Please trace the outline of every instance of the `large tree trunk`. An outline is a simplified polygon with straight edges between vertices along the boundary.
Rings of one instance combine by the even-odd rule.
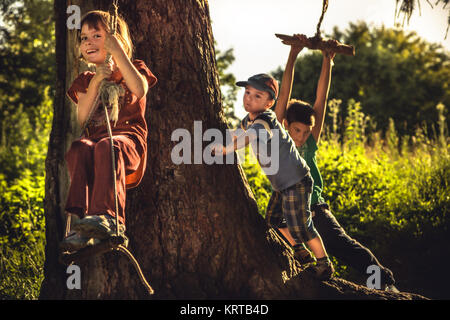
[[[137,0],[120,2],[119,12],[129,24],[136,49],[135,57],[144,60],[160,81],[148,94],[147,117],[149,128],[149,153],[147,169],[141,185],[127,192],[127,233],[130,239],[130,247],[156,294],[150,297],[142,285],[133,267],[123,255],[115,252],[92,258],[81,266],[82,290],[68,290],[66,286],[66,268],[58,263],[58,243],[63,237],[64,215],[63,211],[68,181],[64,160],[64,154],[77,132],[65,93],[72,80],[80,70],[73,67],[76,57],[72,54],[74,41],[66,27],[66,10],[69,1],[55,1],[57,48],[57,81],[53,127],[48,150],[45,212],[47,224],[47,236],[45,278],[41,292],[41,298],[69,299],[74,298],[153,299],[238,298],[268,299],[323,298],[412,298],[417,296],[406,294],[392,294],[360,287],[340,279],[324,282],[316,281],[302,274],[282,240],[268,227],[258,213],[255,200],[239,165],[173,164],[170,153],[176,142],[171,141],[172,132],[179,127],[194,133],[194,121],[201,121],[203,130],[210,128],[226,129],[221,104],[221,98],[207,0]],[[83,1],[70,1],[81,6],[82,13],[94,8],[108,10],[111,1]]]

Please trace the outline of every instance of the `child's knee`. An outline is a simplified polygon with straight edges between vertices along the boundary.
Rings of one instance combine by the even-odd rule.
[[[82,139],[78,140],[75,140],[72,144],[69,151],[76,152],[91,151],[94,146],[95,145],[93,141],[86,139]]]
[[[111,150],[111,145],[109,137],[108,138],[104,138],[98,141],[95,145],[94,152],[95,157],[99,156],[104,157],[106,153],[107,154],[110,154]],[[119,142],[114,139],[113,138],[113,144],[116,154],[119,149]]]
[[[72,143],[70,148],[66,154],[65,157],[66,161],[70,163],[74,161],[79,158],[86,158],[90,155],[94,148],[94,144],[91,140],[85,139],[79,139],[81,140],[77,140]]]

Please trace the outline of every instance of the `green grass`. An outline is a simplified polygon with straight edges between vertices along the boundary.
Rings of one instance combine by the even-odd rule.
[[[33,177],[24,175],[21,179],[9,184],[0,176],[0,292],[0,299],[38,299],[40,288],[43,277],[44,254],[45,248],[45,234],[43,205],[44,191],[44,177]]]
[[[30,300],[38,298],[43,277],[44,253],[45,244],[41,242],[18,248],[3,246],[0,250],[0,299],[25,299]]]

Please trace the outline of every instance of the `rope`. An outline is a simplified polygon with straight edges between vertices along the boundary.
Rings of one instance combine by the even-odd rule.
[[[140,267],[138,262],[129,250],[125,247],[121,245],[119,245],[117,249],[119,251],[125,254],[129,259],[135,268],[141,281],[141,282],[151,296],[154,294],[154,291],[150,285],[147,281]]]
[[[118,237],[114,236],[98,244],[93,246],[89,246],[72,253],[65,252],[61,254],[59,258],[60,262],[66,265],[70,265],[75,263],[79,263],[85,261],[93,256],[113,251],[119,251],[123,253],[129,260],[134,267],[138,275],[141,282],[149,294],[153,296],[154,291],[146,279],[143,273],[137,260],[129,250],[123,245],[124,241],[124,237]]]
[[[64,237],[65,239],[68,235],[70,231],[71,219],[71,214],[67,214],[66,224]]]
[[[113,179],[114,183],[115,205],[116,230],[116,235],[119,236],[118,202],[117,188],[116,179],[115,156],[111,127],[108,116],[107,112],[107,108],[105,106],[105,115],[107,123],[108,132],[110,139],[111,150],[112,168]],[[118,8],[118,0],[113,0],[114,13],[110,22],[111,32],[114,36],[116,33],[117,26]],[[112,112],[113,116],[116,116],[115,123],[117,122],[118,112],[118,98],[114,103]],[[110,60],[112,55],[109,55]],[[113,97],[116,98],[116,96]],[[113,109],[116,108],[116,110]]]
[[[115,162],[116,164],[113,139],[111,125],[109,121],[109,118],[107,110],[107,107],[104,103],[104,108],[108,133],[110,143],[111,161],[113,185],[114,189],[115,205],[115,209],[116,231],[116,236],[119,236],[119,223],[118,214],[119,216],[118,203],[117,187],[116,178],[116,169]]]
[[[108,101],[108,105],[112,105],[111,118],[116,124],[118,117],[118,99],[120,91],[115,90],[117,85],[116,84],[108,86],[102,93],[102,100],[104,108],[107,128],[110,142],[111,152],[112,175],[114,187],[115,205],[116,232],[116,236],[119,237],[119,218],[118,199],[116,177],[115,156],[112,132],[110,121],[108,114],[106,101]],[[124,245],[118,245],[117,250],[125,254],[129,259],[135,268],[142,283],[151,296],[154,292],[154,291],[145,278],[140,267],[138,262],[129,250]],[[118,0],[114,0],[112,4],[114,8],[114,14],[110,18],[110,29],[113,36],[116,32],[118,15]],[[106,60],[110,62],[112,56],[108,53]],[[123,90],[121,86],[118,87]]]
[[[106,104],[104,102],[104,108],[111,148],[112,172],[114,184],[115,204],[116,230],[116,236],[119,236],[118,202],[116,178],[115,157],[111,127],[108,115]],[[154,294],[154,291],[147,281],[142,271],[138,262],[130,251],[124,245],[118,245],[117,250],[125,254],[129,259],[135,268],[142,283],[150,295]],[[107,93],[108,102],[114,104],[111,113],[113,122],[115,121],[114,125],[116,124],[118,117],[118,96],[120,92],[106,89],[104,94]],[[114,0],[112,4],[114,9],[114,13],[111,18],[110,23],[111,34],[116,34],[118,15],[118,0]],[[106,101],[106,97],[102,96],[102,101]],[[111,60],[111,56],[109,53],[107,59]],[[121,86],[118,87],[123,90]]]
[[[108,105],[112,105],[111,115],[116,118],[112,120],[117,122],[118,112],[118,93],[114,90],[117,84],[109,82],[103,80],[97,97],[101,96],[105,114],[106,124],[110,142],[111,159],[112,173],[112,178],[114,190],[115,204],[116,235],[119,236],[119,218],[118,201],[116,177],[116,171],[114,145],[112,131],[109,117],[107,107]],[[118,7],[118,0],[114,0],[112,4],[114,9],[113,15],[109,15],[109,22],[110,34],[115,35],[117,27]],[[105,64],[111,63],[112,56],[108,51],[105,62]]]
[[[328,8],[328,0],[323,0],[323,4],[322,11],[319,21],[317,25],[316,35],[314,35],[318,38],[322,37],[321,36],[320,28],[325,14]]]

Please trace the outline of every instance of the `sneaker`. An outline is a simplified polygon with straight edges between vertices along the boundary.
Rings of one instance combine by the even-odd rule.
[[[309,250],[303,247],[299,247],[294,249],[294,258],[302,265],[306,265],[312,263],[316,261]]]
[[[79,221],[74,225],[73,230],[79,232],[82,236],[86,237],[95,238],[102,240],[106,239],[112,236],[116,235],[116,223],[115,218],[108,215],[91,215],[85,217]],[[123,224],[119,224],[119,235],[123,235],[125,231],[125,227]]]
[[[331,279],[333,275],[334,271],[334,268],[331,262],[328,258],[324,259],[321,259],[317,260],[316,264],[312,265],[305,269],[305,271],[312,273],[315,278],[322,281]]]
[[[64,251],[70,251],[68,252],[77,251],[88,246],[91,246],[99,243],[101,241],[100,240],[93,238],[81,236],[79,233],[75,232],[72,231],[63,240],[60,244],[60,249]]]

